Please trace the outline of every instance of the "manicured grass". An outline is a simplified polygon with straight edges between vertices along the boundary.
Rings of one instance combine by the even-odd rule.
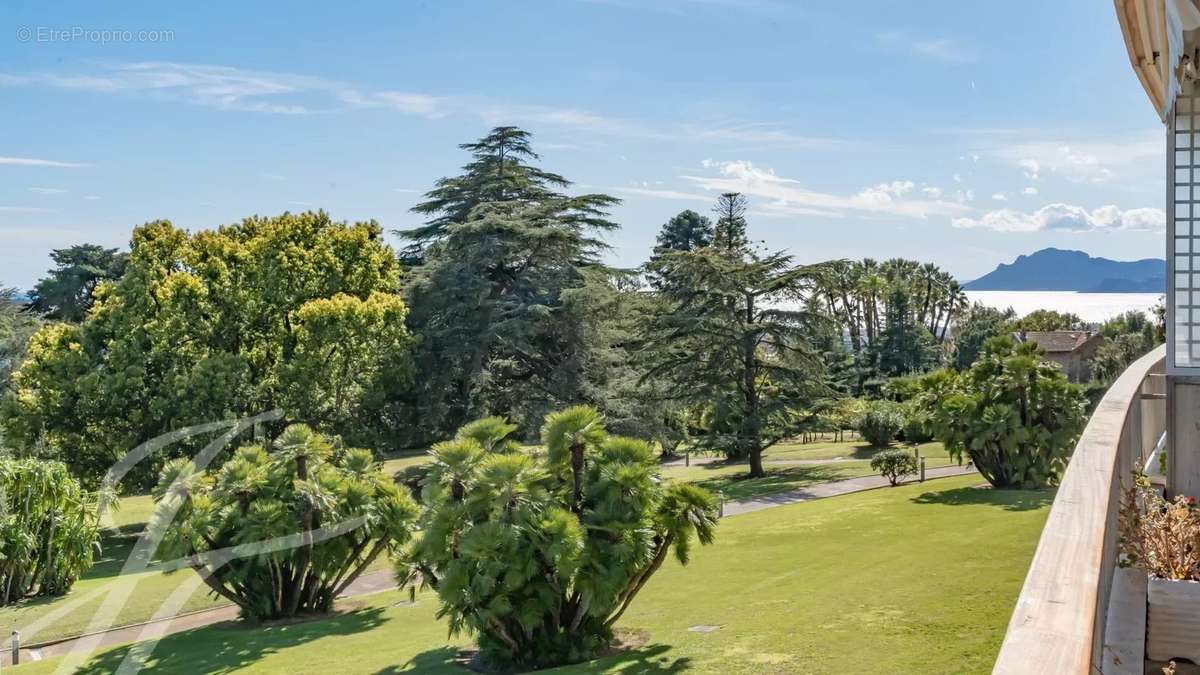
[[[430,462],[431,458],[426,451],[421,450],[392,455],[386,458],[382,464],[382,469],[385,475],[393,476],[398,473],[412,467],[420,466]]]
[[[196,575],[190,570],[182,570],[169,574],[146,572],[121,576],[120,572],[131,550],[136,535],[110,532],[103,542],[103,552],[96,565],[83,576],[66,596],[55,598],[42,598],[24,601],[18,604],[0,609],[0,635],[8,636],[13,630],[21,630],[23,643],[32,644],[90,632],[89,624],[110,590],[126,598],[112,625],[124,625],[144,621],[152,617],[166,599],[184,583]],[[227,604],[210,597],[203,587],[189,595],[180,611],[184,612]],[[38,629],[34,628],[52,613],[69,606],[70,610],[48,621]],[[82,599],[94,593],[93,597],[76,605]]]
[[[760,511],[722,520],[715,545],[695,551],[692,564],[685,568],[671,562],[652,580],[620,625],[649,632],[649,643],[635,651],[550,672],[563,673],[947,673],[987,673],[991,667],[1047,513],[1052,491],[998,491],[977,487],[981,478],[973,476],[879,490]],[[392,592],[371,596],[369,606],[356,613],[308,623],[273,628],[208,627],[164,638],[146,664],[157,673],[187,673],[468,673],[452,661],[466,639],[447,640],[445,624],[433,618],[437,602],[428,594],[419,595],[416,606],[393,606],[405,596]],[[128,648],[118,648],[95,657],[86,667],[89,672],[113,672]],[[57,658],[13,669],[21,675],[52,672]],[[689,626],[720,626],[715,632],[689,632]]]
[[[870,467],[869,459],[833,462],[825,464],[804,464],[772,463],[773,457],[769,457],[764,466],[767,476],[760,478],[748,478],[749,466],[744,463],[728,464],[724,462],[696,463],[687,468],[679,464],[662,468],[662,474],[665,479],[691,482],[721,495],[728,501],[738,501],[798,489],[825,482],[875,474]],[[940,455],[936,454],[927,455],[926,468],[931,469],[955,464],[942,451]],[[792,457],[792,459],[811,459],[807,457]]]
[[[138,623],[150,620],[168,598],[185,584],[196,579],[195,573],[187,568],[170,573],[146,572],[121,575],[122,570],[134,544],[153,512],[154,502],[149,495],[122,497],[119,510],[111,512],[117,529],[106,530],[102,542],[102,553],[93,568],[83,575],[66,596],[54,598],[36,598],[0,609],[0,635],[7,636],[14,630],[20,630],[25,644],[40,643],[78,635],[95,630]],[[187,597],[178,611],[182,613],[226,605],[228,601],[212,596],[204,585],[199,585]],[[110,592],[126,599],[112,621],[94,628],[89,625]],[[367,570],[372,571],[391,569],[391,562],[382,555]],[[47,620],[51,615],[69,606],[71,610]]]
[[[883,448],[873,448],[863,440],[840,441],[819,441],[811,443],[781,443],[767,450],[765,456],[767,461],[795,460],[797,459],[812,460],[833,459],[838,458],[868,460]],[[942,443],[938,442],[920,443],[920,451],[922,455],[931,458],[948,458],[949,456]],[[890,448],[911,449],[910,444],[893,443]]]

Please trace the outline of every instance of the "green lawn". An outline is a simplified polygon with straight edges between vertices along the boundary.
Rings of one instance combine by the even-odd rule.
[[[149,494],[121,498],[120,508],[112,513],[117,529],[105,531],[102,541],[102,553],[93,567],[75,585],[65,597],[32,599],[0,609],[0,635],[7,636],[14,630],[20,630],[25,644],[34,644],[82,634],[94,629],[89,626],[93,617],[110,593],[125,598],[113,621],[97,627],[101,629],[138,623],[149,620],[168,598],[186,583],[196,580],[195,573],[187,568],[172,573],[148,572],[120,575],[136,539],[153,512],[154,504]],[[212,597],[203,585],[199,585],[183,601],[178,613],[210,608],[229,604],[226,600]],[[390,569],[392,564],[382,556],[371,565],[370,571]],[[54,613],[69,606],[70,610],[48,619]]]
[[[748,465],[744,463],[728,464],[724,462],[694,463],[688,467],[680,465],[665,466],[662,470],[664,478],[694,483],[724,496],[727,500],[738,501],[801,488],[825,482],[874,474],[868,459],[881,450],[857,442],[843,443],[824,442],[807,444],[782,445],[768,451],[764,467],[768,476],[754,479],[748,478]],[[940,443],[928,443],[921,446],[921,454],[927,457],[926,468],[931,469],[954,464]],[[824,464],[788,464],[786,460],[829,460],[835,458],[853,458],[848,461],[841,461]]]
[[[126,599],[112,625],[124,625],[148,620],[168,597],[185,582],[196,576],[193,571],[183,570],[170,574],[148,572],[119,576],[130,552],[136,535],[111,532],[103,539],[103,552],[96,565],[83,576],[65,597],[29,600],[0,610],[0,635],[8,636],[13,630],[21,630],[23,643],[33,644],[88,632],[93,615],[104,601],[108,591],[120,588]],[[211,599],[202,588],[189,595],[181,610],[188,611],[212,607],[228,603]],[[47,621],[45,626],[35,630],[35,625],[52,613],[69,606],[70,610]],[[119,521],[130,512],[123,509]]]
[[[989,672],[1051,501],[1052,491],[997,491],[976,487],[981,480],[975,475],[873,491],[760,511],[723,520],[714,546],[697,551],[693,563],[685,569],[671,562],[661,570],[622,621],[624,628],[648,631],[649,643],[635,651],[554,672],[571,673],[981,673]],[[444,623],[434,620],[435,600],[422,594],[415,606],[397,605],[405,596],[391,592],[372,596],[367,607],[355,613],[310,623],[262,629],[229,626],[200,629],[164,638],[146,664],[156,672],[173,673],[467,673],[452,661],[465,639],[447,640]],[[96,655],[86,669],[91,672],[113,672],[128,647]],[[21,675],[52,672],[57,659],[14,668]],[[715,632],[689,632],[689,626],[720,626]]]
[[[819,441],[811,443],[781,443],[767,450],[765,454],[766,461],[776,461],[801,459],[808,460],[818,460],[839,458],[868,460],[882,449],[872,447],[860,440],[838,442],[830,441]],[[949,456],[942,443],[938,442],[920,443],[921,454],[930,458],[948,458]],[[911,445],[903,444],[892,444],[891,448],[911,449]]]

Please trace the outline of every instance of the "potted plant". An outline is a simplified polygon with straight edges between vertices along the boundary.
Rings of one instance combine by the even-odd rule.
[[[1185,658],[1200,664],[1200,512],[1195,498],[1181,495],[1167,501],[1144,475],[1135,475],[1133,485],[1123,493],[1119,514],[1120,552],[1119,565],[1144,570],[1148,575],[1148,597],[1146,653],[1149,659],[1165,662],[1175,658]]]

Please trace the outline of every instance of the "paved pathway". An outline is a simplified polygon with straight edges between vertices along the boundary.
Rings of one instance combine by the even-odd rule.
[[[723,514],[727,517],[795,503],[887,487],[889,482],[883,477],[874,475],[829,482],[743,501],[726,502]],[[90,636],[97,641],[91,648],[103,648],[142,640],[142,632],[149,627],[161,635],[168,635],[213,624],[238,619],[238,608],[232,605],[194,612],[154,622],[115,628]],[[340,599],[366,595],[396,588],[392,570],[382,570],[364,574],[346,589]],[[22,651],[22,662],[64,655],[90,638],[80,636]],[[927,479],[935,479],[976,473],[974,468],[952,466],[926,470]],[[4,653],[0,662],[7,666],[8,654]],[[720,458],[702,458],[712,461]]]
[[[763,461],[765,465],[825,465],[846,462],[866,461],[870,458],[841,457],[818,459],[772,459],[766,456]],[[726,462],[725,458],[717,456],[702,456],[691,458],[690,465],[706,465]],[[685,460],[680,459],[662,463],[663,467],[685,467]],[[745,466],[745,462],[729,463],[729,466]]]
[[[784,505],[799,503],[823,498],[888,487],[887,479],[877,475],[871,475],[818,484],[807,487],[736,502],[727,502],[724,507],[724,513],[726,517]],[[972,474],[976,473],[975,468],[953,466],[929,469],[926,472],[927,480]],[[904,484],[916,482],[911,479]]]
[[[233,604],[216,608],[191,612],[167,619],[120,627],[100,632],[91,637],[98,639],[93,648],[103,648],[143,640],[142,632],[149,627],[162,635],[168,635],[214,624],[238,619],[239,611]],[[390,569],[365,573],[353,582],[339,598],[343,602],[347,598],[366,595],[396,588],[394,574]],[[66,654],[86,639],[85,635],[52,643],[29,650],[22,650],[22,663]],[[0,659],[2,665],[9,665],[9,656],[6,649]]]

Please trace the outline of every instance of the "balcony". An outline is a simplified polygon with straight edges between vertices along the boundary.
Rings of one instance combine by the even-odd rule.
[[[998,674],[1027,675],[1034,673],[1143,673],[1147,582],[1143,572],[1117,568],[1117,517],[1120,491],[1135,468],[1144,466],[1167,427],[1165,348],[1161,346],[1132,364],[1113,384],[1088,422],[1065,472],[1014,611],[993,672]]]

